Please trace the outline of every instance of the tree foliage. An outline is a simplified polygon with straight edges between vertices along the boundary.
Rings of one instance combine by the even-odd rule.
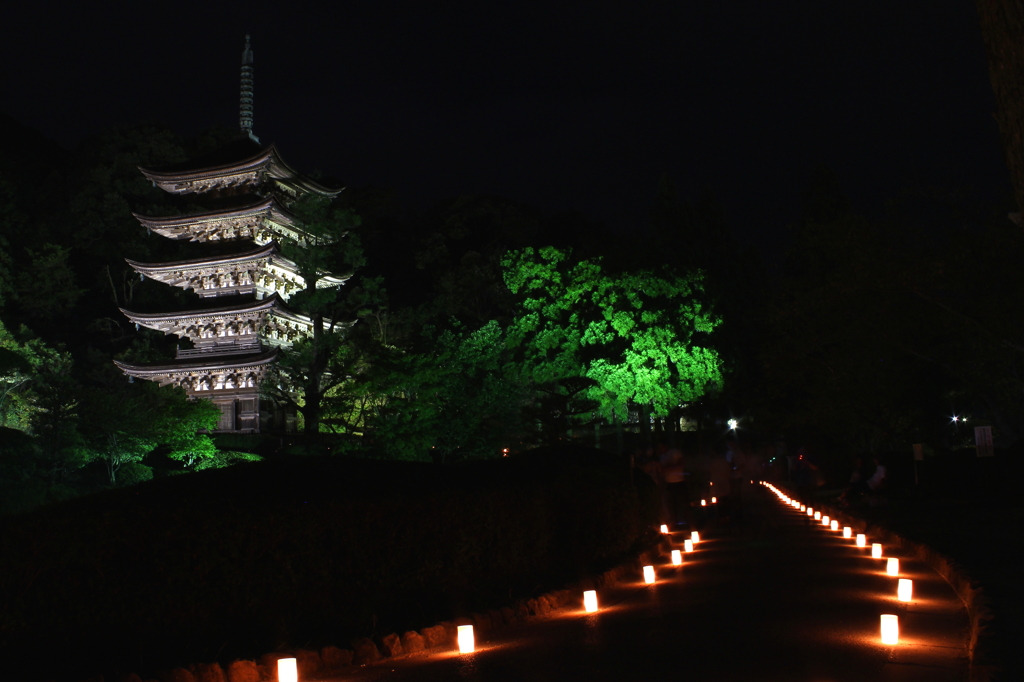
[[[549,246],[538,250],[531,248],[510,252],[503,261],[506,282],[511,292],[519,296],[520,311],[510,327],[509,342],[520,350],[525,367],[534,382],[544,383],[582,376],[597,383],[586,391],[606,417],[624,417],[628,401],[652,406],[656,414],[664,415],[681,403],[696,399],[721,384],[720,358],[710,344],[710,334],[720,321],[700,299],[701,277],[697,272],[684,275],[644,270],[617,274],[606,272],[600,259],[573,261],[568,253]]]

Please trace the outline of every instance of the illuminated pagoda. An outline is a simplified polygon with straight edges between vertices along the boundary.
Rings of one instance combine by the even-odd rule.
[[[163,263],[126,262],[142,276],[192,292],[200,299],[194,309],[168,313],[141,313],[121,310],[133,323],[190,341],[192,348],[179,348],[174,359],[158,365],[115,363],[129,376],[182,387],[190,397],[208,399],[222,409],[218,432],[259,432],[261,419],[259,385],[276,359],[278,350],[313,334],[313,320],[286,307],[289,295],[306,287],[295,263],[281,255],[278,243],[282,238],[301,245],[305,240],[302,225],[287,209],[294,200],[310,194],[333,198],[342,190],[325,187],[297,172],[284,161],[274,145],[262,146],[253,132],[253,55],[247,35],[243,58],[239,138],[210,155],[172,166],[139,169],[155,186],[175,195],[193,194],[221,207],[184,216],[160,217],[135,216],[148,231],[170,239],[196,242],[212,252],[199,258]],[[339,287],[348,278],[328,275],[318,280],[317,287]]]

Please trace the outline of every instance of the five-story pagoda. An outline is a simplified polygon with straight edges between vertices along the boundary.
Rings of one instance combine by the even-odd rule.
[[[173,217],[135,216],[145,228],[166,238],[198,242],[214,251],[203,257],[166,263],[143,263],[127,261],[141,276],[192,291],[201,299],[195,309],[169,313],[122,312],[134,323],[191,341],[193,348],[178,349],[175,360],[156,365],[117,364],[127,375],[184,388],[190,397],[209,399],[222,410],[217,432],[258,432],[260,428],[259,385],[281,348],[313,333],[313,320],[289,309],[285,303],[293,292],[306,288],[296,264],[281,255],[277,240],[304,243],[303,226],[287,208],[294,201],[310,194],[332,199],[342,190],[328,188],[296,172],[281,157],[274,145],[262,146],[252,132],[252,52],[247,35],[242,62],[240,137],[212,154],[177,165],[139,169],[156,186],[175,195],[195,194],[213,207],[206,211]],[[327,274],[316,281],[319,288],[340,286],[347,278]]]

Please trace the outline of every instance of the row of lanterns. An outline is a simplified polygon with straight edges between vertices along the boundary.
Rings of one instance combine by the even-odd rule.
[[[828,528],[832,531],[839,531],[839,525],[838,521],[797,501],[770,483],[762,481],[762,484],[772,490],[782,502],[820,522],[822,526]],[[893,614],[882,614],[880,618],[881,636],[881,643],[887,645],[897,645],[899,641],[899,629],[898,616]],[[897,589],[897,599],[902,602],[910,602],[912,598],[913,581],[905,578],[899,578]],[[899,559],[894,557],[887,557],[886,570],[887,575],[895,577],[899,576]],[[879,543],[871,543],[871,557],[875,559],[883,558],[883,546]],[[867,544],[866,534],[856,534],[855,543],[858,548],[865,548]],[[853,538],[852,528],[847,526],[842,529],[843,538],[849,539]]]

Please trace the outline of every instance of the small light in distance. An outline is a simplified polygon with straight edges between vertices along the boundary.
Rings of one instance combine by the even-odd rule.
[[[297,682],[298,678],[297,669],[297,658],[289,657],[291,658],[283,658],[278,660],[278,678],[279,682]]]
[[[457,640],[460,654],[473,653],[475,650],[475,641],[473,627],[472,625],[461,625],[457,627]]]
[[[735,431],[738,427],[738,420],[734,419],[729,419],[727,423],[729,429]]]
[[[667,524],[661,524],[660,528],[660,532],[663,534],[668,534],[669,532]]]
[[[881,617],[881,640],[883,644],[890,645],[897,645],[899,642],[899,634],[898,615],[884,614]]]

